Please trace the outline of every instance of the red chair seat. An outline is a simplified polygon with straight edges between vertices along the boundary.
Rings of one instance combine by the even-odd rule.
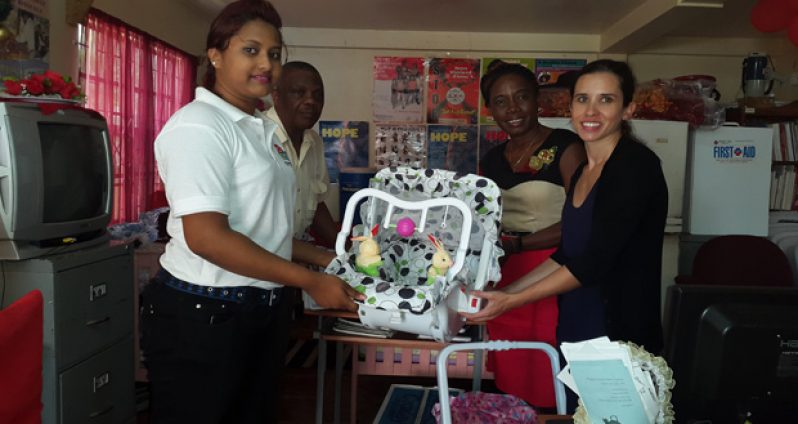
[[[43,338],[43,301],[41,292],[34,290],[0,311],[0,423],[41,424],[42,360]]]
[[[714,238],[702,245],[696,254],[692,269],[692,274],[688,276],[676,276],[676,284],[726,285],[741,286],[782,286],[787,287],[792,285],[792,271],[784,252],[776,245],[766,238],[746,235],[729,235]]]

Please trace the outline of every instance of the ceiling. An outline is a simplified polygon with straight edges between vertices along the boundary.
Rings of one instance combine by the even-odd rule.
[[[626,21],[625,25],[634,27],[636,23],[657,24],[659,35],[711,37],[764,37],[751,26],[748,17],[755,0],[491,0],[271,0],[282,16],[285,27],[470,32],[605,34],[617,32],[619,23]],[[210,18],[231,0],[184,0],[200,7]]]

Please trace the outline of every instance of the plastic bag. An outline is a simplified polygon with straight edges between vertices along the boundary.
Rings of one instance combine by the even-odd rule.
[[[639,84],[634,95],[634,101],[638,104],[633,118],[640,119],[684,121],[688,122],[691,128],[696,128],[701,126],[716,127],[722,124],[725,119],[725,110],[720,106],[715,98],[714,86],[710,87],[697,80],[657,79]]]

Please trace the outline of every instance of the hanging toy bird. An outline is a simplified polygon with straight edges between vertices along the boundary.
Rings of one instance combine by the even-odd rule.
[[[432,235],[428,235],[429,238],[436,250],[432,258],[432,265],[428,268],[426,285],[433,285],[437,277],[441,277],[445,276],[449,269],[453,264],[452,260],[449,254],[445,249],[441,241]]]
[[[371,236],[363,236],[353,237],[351,240],[360,242],[358,249],[358,253],[355,260],[356,270],[372,277],[379,277],[379,270],[383,263],[380,254],[380,248],[375,239],[379,225],[375,225],[371,231]]]

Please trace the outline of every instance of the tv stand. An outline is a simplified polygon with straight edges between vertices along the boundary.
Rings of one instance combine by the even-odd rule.
[[[18,261],[2,261],[2,278],[5,283],[5,295],[1,306],[5,307],[32,290],[41,290],[44,300],[42,419],[43,424],[82,424],[95,422],[132,423],[135,418],[135,393],[133,363],[133,284],[132,257],[129,247],[120,245],[112,247],[105,245],[65,253]]]

